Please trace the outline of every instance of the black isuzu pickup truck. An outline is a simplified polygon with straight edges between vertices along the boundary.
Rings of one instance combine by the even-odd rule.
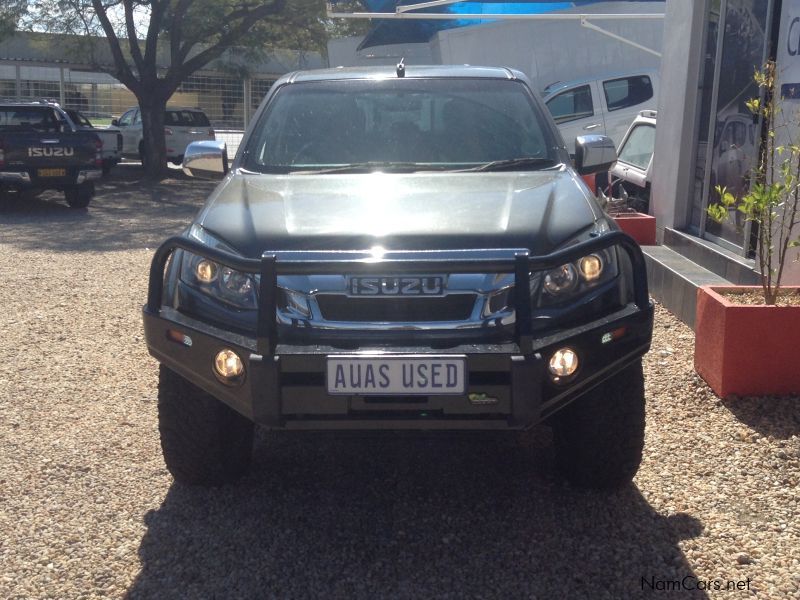
[[[189,175],[224,178],[185,232],[164,242],[153,257],[144,322],[149,352],[161,362],[158,407],[162,447],[167,466],[177,481],[210,485],[231,481],[248,469],[255,423],[274,429],[521,430],[546,420],[553,428],[558,466],[571,482],[590,487],[615,487],[629,482],[638,469],[643,449],[645,402],[641,357],[649,350],[653,319],[641,249],[602,212],[578,175],[607,169],[617,159],[613,143],[603,136],[579,136],[574,166],[551,117],[523,74],[507,69],[458,66],[404,67],[339,69],[293,73],[279,80],[264,99],[229,169],[224,143],[198,141],[187,148],[183,167]]]
[[[102,142],[95,132],[75,130],[61,109],[48,103],[2,103],[0,107],[0,197],[8,190],[16,191],[31,190],[37,191],[53,189],[63,191],[68,205],[73,208],[86,208],[94,195],[94,181],[102,177]]]

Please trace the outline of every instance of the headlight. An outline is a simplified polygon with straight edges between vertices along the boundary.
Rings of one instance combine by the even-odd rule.
[[[571,264],[565,264],[558,268],[547,272],[544,277],[544,289],[553,296],[571,291],[578,285],[578,277],[575,267]]]
[[[219,264],[204,257],[198,256],[188,252],[184,252],[181,268],[181,279],[196,289],[210,296],[241,308],[257,309],[257,298],[256,291],[257,285],[255,276],[237,271],[227,266]]]
[[[184,251],[181,266],[181,280],[199,291],[217,299],[240,308],[253,309],[257,308],[257,276],[241,272],[203,257]],[[194,224],[189,232],[190,236],[213,248],[224,250],[228,252],[236,253],[231,247],[212,236],[200,226]]]
[[[532,275],[532,293],[537,306],[556,304],[570,299],[575,296],[587,293],[592,289],[614,278],[617,274],[616,250],[612,247],[582,257],[575,262],[567,263],[549,271]]]
[[[197,262],[195,266],[195,274],[197,279],[202,283],[211,283],[216,279],[219,268],[217,264],[211,261],[203,259]]]
[[[213,261],[207,258],[183,250],[180,276],[181,280],[195,289],[216,299],[239,308],[248,309],[258,309],[258,291],[260,278],[258,274],[243,273],[225,265]],[[289,289],[279,288],[277,298],[278,308],[293,317],[302,318],[309,318],[311,314],[307,296]],[[212,248],[220,249],[236,254],[230,246],[212,236],[200,226],[194,224],[190,230],[189,235]]]
[[[604,264],[601,256],[595,254],[594,254],[581,258],[578,263],[581,276],[588,282],[595,281],[602,275]]]

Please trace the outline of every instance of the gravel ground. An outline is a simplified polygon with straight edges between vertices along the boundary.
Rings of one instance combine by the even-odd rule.
[[[156,364],[145,352],[139,311],[145,297],[148,263],[156,243],[186,224],[212,186],[176,178],[155,186],[139,182],[135,167],[122,166],[87,212],[70,211],[61,200],[19,200],[0,205],[0,333],[3,337],[0,388],[0,598],[247,598],[370,597],[635,598],[639,597],[800,598],[800,398],[719,400],[692,371],[693,332],[659,308],[653,349],[647,358],[648,428],[644,462],[633,486],[611,494],[576,491],[555,478],[548,429],[542,428],[519,440],[493,436],[260,434],[253,472],[235,486],[208,491],[175,485],[162,464],[156,424]],[[710,590],[667,591],[672,581],[709,582]],[[750,590],[714,590],[731,580]]]

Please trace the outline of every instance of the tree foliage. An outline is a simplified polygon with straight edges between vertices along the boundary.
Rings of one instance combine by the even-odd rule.
[[[28,5],[27,0],[0,0],[0,40],[12,34],[15,30],[21,18],[26,14]]]
[[[164,80],[166,88],[176,89],[182,80],[233,48],[247,49],[252,53],[266,52],[271,48],[286,48],[306,50],[324,50],[327,34],[323,0],[167,0],[32,0],[20,27],[29,30],[92,36],[95,44],[103,44],[104,37],[115,62],[113,70],[100,63],[94,66],[109,71],[135,92],[134,88],[155,71],[159,71],[159,78]]]

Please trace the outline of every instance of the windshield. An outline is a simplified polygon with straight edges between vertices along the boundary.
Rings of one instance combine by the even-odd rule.
[[[652,157],[654,151],[655,131],[655,127],[651,125],[643,124],[636,126],[631,132],[624,144],[620,149],[618,159],[622,162],[630,164],[643,170],[647,169]]]
[[[519,82],[494,79],[393,79],[305,82],[285,86],[278,90],[257,124],[245,150],[243,166],[250,171],[280,173],[356,165],[383,170],[424,170],[468,168],[497,161],[515,161],[513,168],[529,170],[557,164],[556,144],[544,118],[525,85]]]

